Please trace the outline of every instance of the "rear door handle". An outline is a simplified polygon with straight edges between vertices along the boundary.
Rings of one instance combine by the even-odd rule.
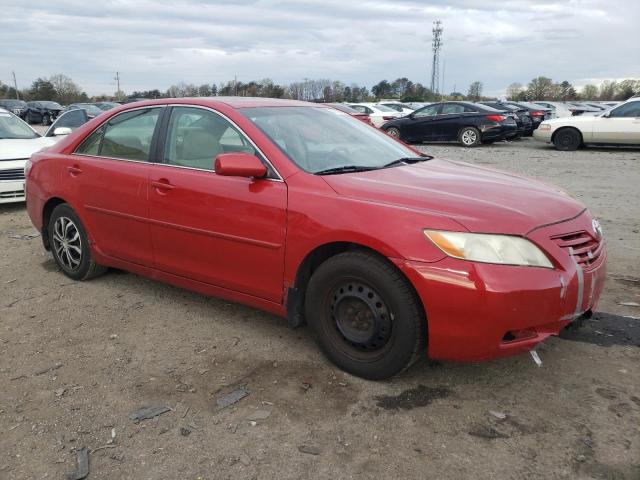
[[[83,171],[76,165],[72,166],[68,166],[67,169],[67,170],[70,174],[70,175],[74,177],[80,175]]]
[[[173,190],[175,187],[171,184],[170,184],[168,180],[165,179],[161,179],[157,181],[151,181],[151,185],[158,190],[162,191],[165,190]]]

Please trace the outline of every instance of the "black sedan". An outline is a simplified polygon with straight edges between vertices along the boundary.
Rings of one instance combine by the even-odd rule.
[[[490,107],[467,102],[444,102],[433,104],[415,111],[407,116],[395,119],[383,124],[381,128],[389,134],[408,143],[421,142],[457,141],[466,147],[474,147],[482,143],[488,143],[514,137],[517,133],[517,125],[514,118]]]
[[[16,99],[0,99],[0,107],[10,111],[20,118],[24,119],[25,114],[27,105],[25,101]]]
[[[528,109],[521,107],[517,107],[510,104],[506,104],[496,101],[488,101],[484,102],[479,102],[480,104],[494,108],[498,110],[509,112],[517,117],[516,124],[517,122],[518,130],[520,136],[532,136],[533,130],[533,121]]]
[[[33,101],[27,103],[27,106],[24,120],[28,123],[42,123],[42,125],[50,125],[52,121],[56,118],[63,109],[63,107],[57,103],[52,101]]]

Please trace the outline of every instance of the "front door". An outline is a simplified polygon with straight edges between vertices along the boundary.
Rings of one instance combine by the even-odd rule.
[[[441,106],[440,104],[434,104],[415,111],[409,115],[409,121],[405,127],[406,136],[406,140],[411,141],[423,141],[436,140],[437,138],[434,128],[434,122],[436,119]]]
[[[162,164],[151,165],[150,186],[150,205],[151,233],[156,268],[171,273],[275,302],[282,302],[286,223],[287,185],[272,173],[273,178],[255,179],[216,175],[213,169],[214,159],[218,154],[239,151],[260,155],[242,133],[224,117],[206,108],[177,106],[172,108],[166,131]]]
[[[62,174],[79,203],[80,213],[97,248],[106,255],[138,264],[151,266],[153,261],[149,223],[148,180],[151,157],[151,147],[162,107],[147,108],[128,111],[114,116],[92,134],[67,158],[68,162]]]
[[[626,144],[640,145],[640,101],[632,101],[619,106],[610,111],[608,116],[594,117],[592,140],[595,143],[603,143]]]

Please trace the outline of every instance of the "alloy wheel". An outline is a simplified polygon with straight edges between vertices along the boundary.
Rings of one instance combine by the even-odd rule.
[[[477,140],[477,135],[475,131],[471,130],[465,130],[461,136],[462,142],[465,145],[473,145]]]
[[[78,228],[74,222],[68,217],[61,216],[55,220],[53,232],[53,245],[56,256],[64,268],[70,271],[78,269],[82,260],[82,245],[81,236]]]

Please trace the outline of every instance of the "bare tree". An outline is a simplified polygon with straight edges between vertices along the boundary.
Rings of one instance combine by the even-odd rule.
[[[481,98],[482,94],[483,86],[482,82],[478,81],[475,81],[470,84],[468,91],[467,97],[472,101],[479,101]]]
[[[80,87],[69,77],[63,74],[57,74],[50,77],[49,81],[53,86],[58,102],[65,104],[76,102],[83,98]]]

